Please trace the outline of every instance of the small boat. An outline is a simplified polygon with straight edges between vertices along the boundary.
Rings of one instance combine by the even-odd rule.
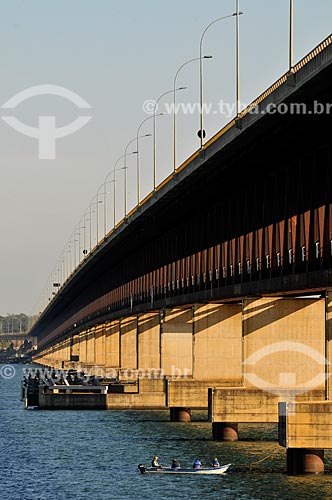
[[[196,468],[184,468],[180,467],[176,468],[166,467],[148,467],[143,464],[139,464],[138,468],[142,474],[176,474],[185,474],[208,475],[224,474],[229,468],[232,465],[230,464],[223,465],[219,467],[209,467],[203,468],[205,467],[194,469]]]

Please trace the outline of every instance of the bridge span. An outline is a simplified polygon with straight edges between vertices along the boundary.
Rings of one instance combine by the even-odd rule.
[[[30,334],[38,337],[37,363],[58,368],[100,369],[113,381],[106,396],[107,408],[169,408],[172,420],[190,420],[191,409],[208,409],[215,439],[238,439],[237,424],[243,422],[279,422],[281,443],[288,449],[288,470],[311,469],[321,472],[324,448],[332,448],[332,428],[322,419],[330,410],[331,385],[332,293],[332,105],[332,39],[331,35],[281,78],[182,165],[107,235],[93,249],[62,286],[32,328]],[[284,408],[300,408],[298,420]],[[295,421],[297,430],[290,439],[289,430]],[[305,429],[306,439],[302,439],[300,429]]]

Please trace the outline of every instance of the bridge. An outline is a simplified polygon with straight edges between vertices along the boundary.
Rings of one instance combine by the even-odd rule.
[[[208,409],[214,439],[237,440],[239,423],[279,422],[279,442],[287,448],[288,471],[321,471],[324,466],[324,448],[332,448],[332,430],[328,420],[331,392],[330,380],[332,326],[332,157],[331,118],[332,36],[330,36],[277,81],[197,151],[98,242],[60,286],[29,332],[38,338],[38,350],[34,359],[37,363],[57,368],[75,368],[96,373],[101,369],[108,379],[113,381],[106,396],[107,409],[146,409],[169,408],[171,420],[189,420],[192,409]]]
[[[36,339],[33,337],[28,333],[20,332],[22,333],[16,332],[8,332],[6,333],[0,333],[0,349],[4,349],[8,347],[12,344],[17,348],[21,347],[24,343],[25,340],[34,343],[32,344],[36,344]]]

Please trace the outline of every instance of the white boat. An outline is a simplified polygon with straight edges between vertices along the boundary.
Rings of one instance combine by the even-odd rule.
[[[205,467],[194,469],[196,468],[184,468],[180,467],[176,468],[166,467],[147,467],[143,464],[139,464],[138,468],[142,474],[185,474],[208,475],[213,475],[224,474],[229,468],[232,465],[230,464],[223,465],[219,467],[209,467],[203,468]]]

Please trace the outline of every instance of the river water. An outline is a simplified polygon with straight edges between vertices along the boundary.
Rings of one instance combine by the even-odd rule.
[[[206,500],[215,499],[244,500],[291,499],[310,500],[332,499],[332,456],[330,451],[325,452],[326,475],[322,476],[289,476],[285,474],[285,450],[278,445],[276,425],[255,426],[243,425],[239,427],[241,441],[234,443],[219,443],[211,440],[211,424],[205,421],[205,413],[193,414],[195,421],[188,423],[170,423],[168,412],[160,411],[121,411],[55,411],[25,410],[20,398],[21,366],[15,366],[16,375],[7,379],[12,374],[0,366],[0,500],[152,500],[193,499]],[[194,458],[198,457],[207,464],[216,456],[221,462],[234,464],[228,473],[222,476],[159,476],[141,475],[136,467],[140,462],[149,464],[154,454],[158,454],[160,464],[169,465],[172,458],[176,457],[184,465],[190,466]],[[272,454],[267,460],[255,463]],[[250,463],[252,471],[248,470]]]

